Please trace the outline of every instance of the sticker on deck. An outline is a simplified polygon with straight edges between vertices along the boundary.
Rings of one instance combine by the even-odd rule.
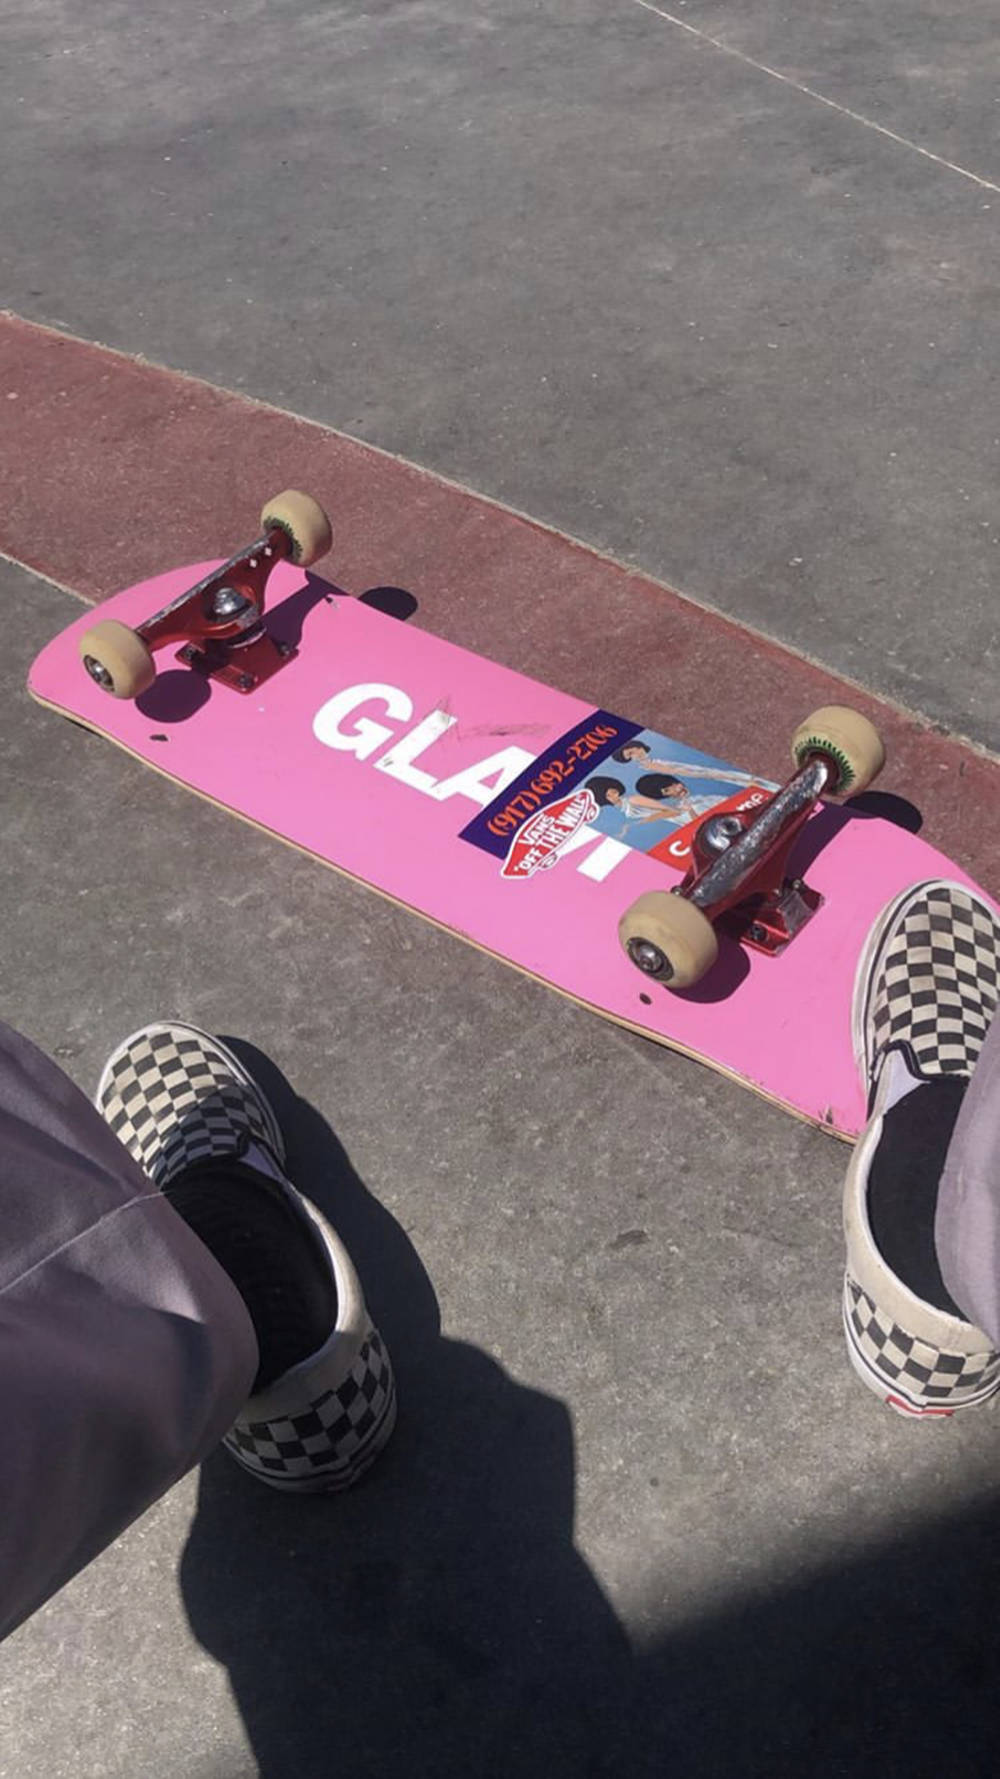
[[[646,853],[680,872],[686,869],[697,826],[710,812],[753,809],[765,802],[776,786],[609,712],[597,709],[551,746],[461,832],[461,838],[502,860],[501,875],[508,880],[522,881],[553,865],[583,827]]]
[[[501,871],[503,878],[518,880],[529,878],[537,871],[551,867],[581,828],[591,825],[598,812],[598,806],[591,792],[584,787],[568,796],[547,804],[524,822],[515,835]]]

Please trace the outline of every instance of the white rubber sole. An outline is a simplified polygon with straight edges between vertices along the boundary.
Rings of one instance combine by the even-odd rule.
[[[846,1305],[841,1309],[849,1362],[857,1377],[881,1403],[905,1419],[939,1420],[951,1418],[967,1409],[980,1408],[996,1400],[1000,1391],[996,1385],[991,1385],[975,1396],[968,1397],[958,1404],[932,1404],[915,1402],[896,1384],[888,1380],[870,1365],[857,1346]]]

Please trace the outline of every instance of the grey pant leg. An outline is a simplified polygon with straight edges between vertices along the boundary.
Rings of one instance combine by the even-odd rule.
[[[963,1102],[948,1151],[937,1205],[935,1239],[942,1275],[948,1289],[969,1320],[988,1334],[995,1347],[1000,1348],[1000,1013],[994,1019]]]
[[[7,1635],[219,1441],[250,1392],[259,1357],[253,1327],[241,1297],[212,1256],[144,1176],[90,1103],[39,1051],[0,1022],[0,1368],[4,1429],[0,1447],[0,1636]]]

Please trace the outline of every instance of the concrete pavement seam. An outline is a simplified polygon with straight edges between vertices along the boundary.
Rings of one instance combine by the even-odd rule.
[[[633,0],[644,10],[680,28],[692,36],[747,66],[772,78],[870,130],[956,174],[984,189],[1000,194],[1000,185],[985,177],[946,158],[869,117],[848,107],[776,68],[751,56],[648,0]]]

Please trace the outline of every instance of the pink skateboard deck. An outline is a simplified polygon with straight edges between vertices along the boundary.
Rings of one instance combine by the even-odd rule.
[[[971,881],[924,841],[878,818],[830,805],[817,809],[797,843],[792,865],[826,901],[780,957],[767,957],[720,935],[719,961],[696,988],[674,993],[644,978],[622,951],[616,928],[623,911],[644,891],[677,885],[688,861],[692,824],[707,809],[762,799],[767,784],[664,736],[487,661],[341,593],[285,562],[273,569],[266,628],[299,653],[274,677],[245,697],[162,654],[155,684],[135,702],[111,699],[83,671],[78,638],[99,617],[136,625],[217,566],[214,562],[172,572],[125,590],[80,618],[46,647],[30,670],[29,689],[39,701],[101,733],[166,775],[608,1017],[724,1073],[821,1128],[850,1140],[864,1123],[864,1099],[852,1050],[850,1003],[858,958],[877,913],[904,887],[932,877]],[[652,817],[639,780],[659,773],[682,779],[683,796]]]

